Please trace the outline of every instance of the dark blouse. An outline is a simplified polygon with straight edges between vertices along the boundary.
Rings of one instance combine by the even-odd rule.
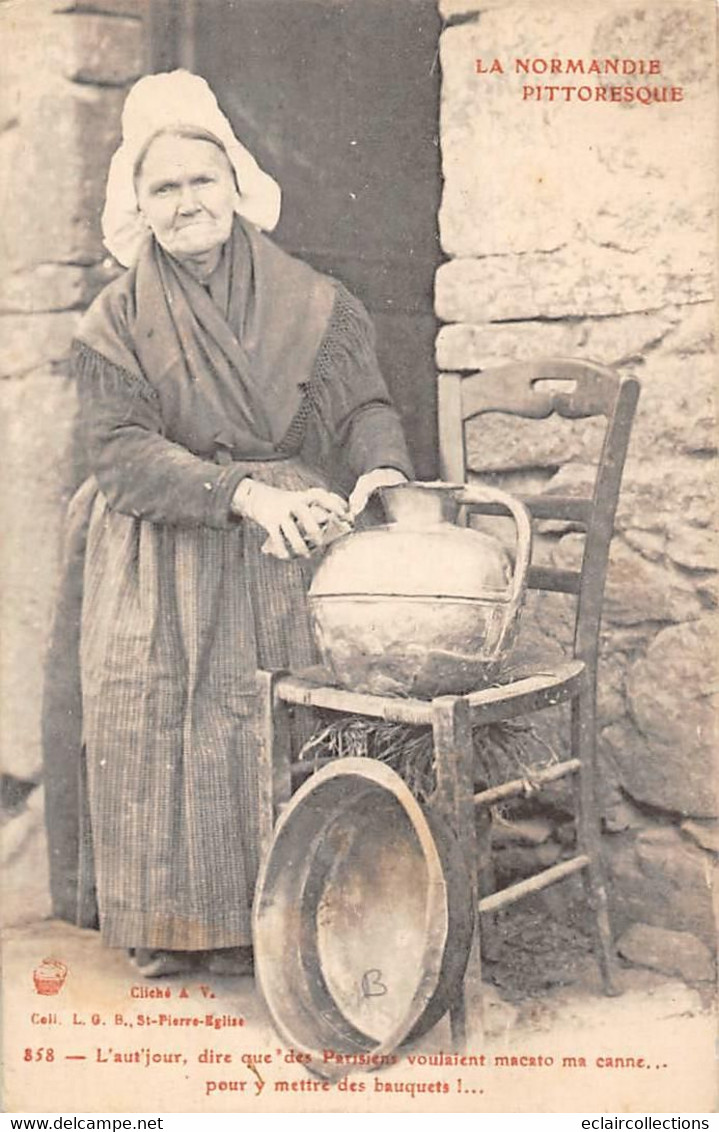
[[[151,384],[113,364],[83,342],[77,342],[73,352],[74,369],[78,378],[81,409],[81,428],[90,467],[112,510],[161,524],[231,528],[238,522],[229,505],[239,481],[248,474],[262,480],[262,461],[242,459],[241,454],[219,449],[210,460],[165,437],[159,399]],[[299,408],[277,448],[276,459],[299,456],[303,462],[323,470],[342,487],[350,487],[353,479],[378,467],[395,467],[411,479],[413,472],[399,417],[391,401],[376,361],[373,327],[363,307],[343,286],[336,284],[337,294],[329,323]]]

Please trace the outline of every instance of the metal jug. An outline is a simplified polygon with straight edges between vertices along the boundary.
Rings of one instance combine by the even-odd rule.
[[[413,482],[382,489],[381,496],[389,519],[385,525],[345,536],[332,545],[316,571],[308,596],[316,640],[324,661],[340,685],[352,690],[380,694],[426,697],[447,693],[460,694],[493,683],[514,641],[525,591],[532,537],[529,513],[519,501],[498,489],[461,485]],[[514,569],[507,551],[495,537],[457,524],[461,505],[489,501],[502,504],[516,524],[517,542]]]

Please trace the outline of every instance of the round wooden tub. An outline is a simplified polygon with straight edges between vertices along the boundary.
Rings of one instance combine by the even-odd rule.
[[[280,817],[256,890],[253,918],[256,975],[279,1034],[298,1051],[312,1056],[310,1068],[328,1076],[347,1073],[347,1065],[326,1057],[324,1051],[368,1056],[355,1060],[369,1068],[379,1063],[379,1057],[429,1029],[447,1010],[460,990],[471,942],[471,919],[467,871],[453,835],[418,803],[397,773],[372,759],[345,758],[320,770],[297,791]]]

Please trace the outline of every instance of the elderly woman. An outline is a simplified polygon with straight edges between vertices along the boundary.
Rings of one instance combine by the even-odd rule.
[[[129,270],[101,293],[82,321],[73,350],[90,478],[74,505],[82,514],[83,571],[80,661],[86,804],[80,839],[80,890],[87,894],[89,863],[94,874],[100,930],[107,945],[129,949],[146,977],[183,971],[201,960],[216,973],[244,973],[251,968],[250,906],[257,867],[257,765],[252,716],[256,668],[302,668],[316,661],[306,604],[310,556],[323,541],[327,527],[352,521],[376,487],[409,477],[411,469],[400,424],[376,364],[371,326],[362,307],[343,286],[281,251],[258,230],[275,226],[280,192],[239,143],[203,79],[183,72],[145,77],[129,93],[123,115],[123,142],[111,166],[103,225],[107,247]],[[356,481],[348,502],[328,486],[340,455]]]

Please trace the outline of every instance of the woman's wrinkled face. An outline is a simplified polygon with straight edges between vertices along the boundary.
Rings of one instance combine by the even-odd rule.
[[[237,196],[236,184],[230,163],[224,151],[210,141],[173,135],[160,135],[151,142],[136,178],[136,189],[139,209],[162,247],[179,260],[201,257],[224,244],[230,235]]]

